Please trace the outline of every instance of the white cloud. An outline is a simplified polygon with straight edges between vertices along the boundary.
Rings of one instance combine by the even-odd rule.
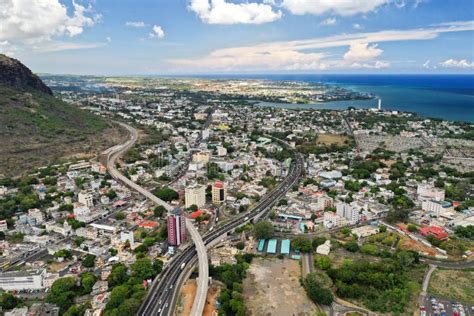
[[[319,15],[326,13],[330,13],[345,16],[349,16],[361,13],[367,13],[375,10],[379,7],[390,2],[392,0],[283,0],[282,6],[288,10],[293,14],[298,15],[310,14]]]
[[[336,18],[328,18],[324,20],[319,24],[325,26],[329,26],[336,25],[337,23],[337,22]]]
[[[88,43],[68,42],[52,41],[45,43],[41,43],[37,45],[32,45],[31,49],[39,53],[47,53],[61,51],[72,50],[89,49],[102,47],[106,45],[105,43]]]
[[[377,69],[389,67],[389,61],[376,60],[384,52],[375,44],[386,42],[424,40],[435,39],[439,34],[451,32],[474,31],[474,21],[460,21],[438,25],[427,28],[400,30],[390,30],[375,32],[345,34],[327,37],[293,41],[272,42],[249,46],[226,48],[214,50],[206,56],[194,58],[168,60],[169,63],[175,66],[175,70],[196,71],[254,71],[281,70],[307,70],[365,68]],[[348,46],[349,50],[342,56],[336,56],[323,49]]]
[[[379,56],[383,53],[383,49],[377,48],[377,44],[370,45],[367,43],[355,42],[350,45],[350,49],[344,55],[344,59],[353,61],[370,60],[375,58]]]
[[[424,62],[422,66],[424,69],[428,69],[432,68],[430,66],[431,61],[430,60],[426,60],[425,63]]]
[[[474,68],[474,62],[469,62],[465,59],[460,60],[448,59],[438,64],[442,67],[447,68],[460,68],[465,69]]]
[[[363,29],[363,26],[362,25],[358,23],[355,23],[351,26],[353,26],[353,28],[358,30]]]
[[[112,38],[110,37],[106,37],[106,41],[109,43],[113,42],[112,41]]]
[[[271,22],[280,19],[282,15],[281,11],[274,11],[271,5],[273,1],[262,3],[250,2],[238,3],[234,3],[223,0],[191,0],[191,1],[188,7],[191,11],[195,12],[202,21],[209,24],[261,24]]]
[[[129,21],[124,24],[129,27],[142,28],[146,26],[146,24],[142,21]]]
[[[59,2],[59,0],[2,0],[2,4],[0,7],[0,40],[23,41],[37,42],[38,41],[48,40],[55,36],[68,35],[72,37],[82,33],[85,26],[92,26],[99,17],[92,17],[88,14],[90,9],[73,2],[72,15],[68,15],[67,7]]]
[[[152,32],[150,33],[150,37],[154,37],[162,39],[165,35],[165,33],[161,26],[155,25],[154,25],[152,29]]]

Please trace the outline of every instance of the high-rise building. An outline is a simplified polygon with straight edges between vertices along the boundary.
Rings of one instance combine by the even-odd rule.
[[[212,189],[212,202],[218,204],[219,204],[225,201],[226,197],[226,191],[225,184],[221,181],[217,181],[213,184]]]
[[[336,204],[336,213],[338,216],[346,218],[349,222],[350,224],[354,224],[358,222],[359,220],[359,211],[350,205],[346,203],[345,203],[340,202]]]
[[[80,191],[78,195],[78,202],[83,204],[90,208],[94,206],[93,197],[93,196],[92,192],[86,191]]]
[[[168,227],[168,242],[170,246],[178,246],[186,240],[185,218],[183,214],[182,209],[176,207],[174,210],[168,213],[167,221]]]
[[[199,208],[204,206],[206,202],[206,188],[204,185],[200,185],[196,184],[185,189],[185,207],[188,208],[192,205],[196,205]]]

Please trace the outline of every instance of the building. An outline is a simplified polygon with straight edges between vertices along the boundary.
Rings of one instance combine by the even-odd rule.
[[[316,253],[323,255],[329,255],[331,248],[331,242],[330,240],[326,240],[323,244],[319,245],[316,250]]]
[[[33,219],[36,225],[40,225],[44,223],[45,219],[45,217],[42,211],[36,208],[34,209],[30,209],[28,212],[28,217],[31,219]]]
[[[93,196],[92,192],[86,191],[80,191],[78,195],[78,202],[83,204],[90,208],[94,206],[93,197]]]
[[[344,218],[348,220],[350,224],[354,224],[358,222],[359,220],[359,211],[350,205],[346,203],[345,203],[340,202],[336,204],[336,214],[339,216]]]
[[[0,273],[0,288],[6,291],[36,290],[44,289],[43,281],[46,275],[46,269],[41,269],[39,270],[13,271]]]
[[[332,207],[333,205],[333,199],[330,197],[326,195],[321,195],[323,196],[319,196],[317,200],[317,210],[323,210],[327,208],[328,207]]]
[[[205,205],[206,201],[206,187],[203,185],[192,185],[194,186],[187,187],[185,190],[185,207],[188,208],[192,205],[196,205],[199,209]]]
[[[168,213],[167,221],[168,227],[168,242],[170,246],[178,246],[186,240],[185,218],[180,208],[175,208],[174,210]]]
[[[134,241],[134,236],[133,231],[122,231],[120,235],[120,239],[121,243],[126,243],[128,241],[129,243],[132,247],[133,249]]]
[[[213,184],[212,189],[212,202],[216,204],[219,204],[225,201],[226,197],[226,191],[225,184],[221,181],[217,181]]]
[[[432,226],[428,227],[424,227],[420,229],[419,230],[419,231],[421,235],[426,237],[430,235],[431,235],[440,240],[444,240],[448,238],[448,235],[445,230],[439,227],[435,226]]]
[[[210,161],[211,153],[208,151],[201,151],[203,152],[198,152],[193,154],[192,159],[193,162],[201,162],[205,164],[206,164]]]
[[[91,211],[90,210],[85,204],[77,202],[78,203],[74,203],[73,213],[75,217],[78,221],[82,221],[85,222],[89,220]]]
[[[5,220],[0,220],[0,232],[6,232],[8,229],[7,225],[7,221]]]
[[[430,184],[419,184],[417,187],[417,193],[419,200],[426,200],[443,201],[445,198],[445,190],[440,188],[435,187]]]
[[[224,156],[228,155],[227,154],[227,149],[225,147],[219,146],[217,148],[217,155],[221,157]]]

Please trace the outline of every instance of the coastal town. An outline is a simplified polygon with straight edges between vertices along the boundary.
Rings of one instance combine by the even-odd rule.
[[[382,99],[375,108],[339,110],[307,109],[261,106],[257,101],[296,103],[373,99],[349,90],[300,83],[235,80],[112,78],[76,79],[48,76],[45,80],[59,98],[105,119],[125,124],[137,133],[137,141],[113,162],[119,144],[97,155],[81,157],[26,171],[22,177],[4,177],[0,179],[0,287],[3,291],[0,302],[5,315],[137,315],[172,265],[194,244],[185,222],[189,221],[203,238],[239,219],[239,225],[207,246],[210,280],[204,315],[260,315],[267,310],[273,315],[285,315],[285,289],[292,292],[298,305],[291,312],[300,315],[343,315],[349,311],[363,315],[399,314],[434,315],[474,315],[473,275],[474,245],[474,125],[424,117],[384,108]],[[191,261],[174,270],[189,270],[189,277],[168,290],[167,300],[154,302],[156,314],[190,315],[193,298],[197,291],[198,268]],[[110,171],[111,167],[167,204],[159,205],[119,179]],[[260,273],[264,269],[292,271],[296,278],[279,273],[278,278]],[[270,195],[271,199],[257,218],[248,218]],[[447,282],[445,276],[458,273],[458,282]],[[301,157],[302,171],[294,178],[295,166]],[[267,292],[262,283],[277,290]],[[254,290],[249,288],[251,282],[259,283]]]

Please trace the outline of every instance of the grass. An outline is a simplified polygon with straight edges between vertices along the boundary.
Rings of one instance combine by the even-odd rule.
[[[429,286],[428,293],[432,295],[436,295],[445,298],[465,303],[474,304],[474,271],[451,270],[438,268],[432,275]]]
[[[343,135],[333,134],[319,134],[317,139],[317,143],[320,144],[328,145],[332,144],[336,144],[341,146],[346,144],[348,141],[348,137]]]

